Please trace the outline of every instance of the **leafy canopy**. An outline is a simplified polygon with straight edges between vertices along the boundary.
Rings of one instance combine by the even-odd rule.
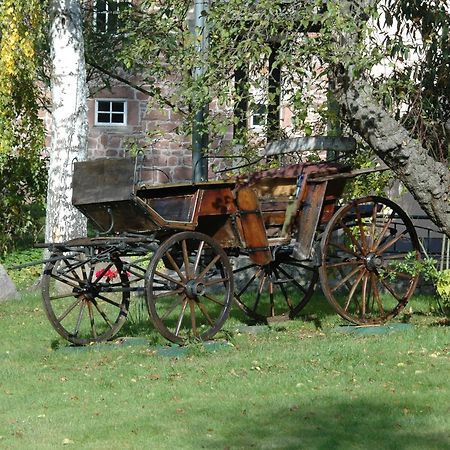
[[[46,188],[45,162],[43,158],[44,140],[44,125],[38,111],[42,108],[42,93],[38,84],[42,71],[43,46],[45,42],[46,20],[46,2],[39,0],[3,0],[0,4],[0,220],[2,226],[0,233],[0,254],[12,247],[25,238],[36,233],[40,226],[38,218],[41,214]]]

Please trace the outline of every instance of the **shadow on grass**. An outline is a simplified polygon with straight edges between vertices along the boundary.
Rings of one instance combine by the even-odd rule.
[[[334,403],[332,399],[323,398],[323,405],[320,400],[311,405],[294,404],[284,409],[275,409],[255,408],[236,412],[236,417],[222,418],[228,425],[228,431],[222,435],[214,435],[212,430],[209,436],[192,443],[200,448],[243,449],[254,448],[263,449],[267,448],[288,449],[366,449],[396,449],[450,449],[449,432],[432,432],[426,428],[427,418],[420,418],[425,414],[407,410],[402,406],[363,399]],[[423,404],[421,408],[416,405],[417,409],[423,409],[428,415],[430,407]],[[440,429],[446,429],[444,423]]]

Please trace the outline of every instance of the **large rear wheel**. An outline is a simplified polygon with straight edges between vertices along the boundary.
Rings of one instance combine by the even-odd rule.
[[[356,324],[380,323],[389,320],[400,312],[412,295],[418,280],[418,275],[411,274],[404,264],[407,255],[413,259],[420,259],[420,247],[415,229],[409,217],[399,206],[390,200],[374,196],[354,200],[339,209],[328,224],[321,241],[322,263],[319,271],[323,292],[334,309],[344,318]]]

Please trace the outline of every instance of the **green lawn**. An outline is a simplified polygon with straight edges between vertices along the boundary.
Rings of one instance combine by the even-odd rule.
[[[130,323],[124,330],[142,337],[130,345],[106,344],[81,349],[70,347],[56,335],[46,318],[38,296],[31,295],[21,301],[0,303],[0,449],[48,449],[53,448],[110,449],[144,448],[159,449],[274,449],[450,449],[450,328],[446,319],[429,314],[429,299],[417,298],[412,301],[413,314],[400,317],[394,332],[377,334],[335,331],[342,322],[327,308],[321,295],[316,296],[307,310],[310,319],[242,330],[242,316],[234,309],[223,333],[232,345],[221,345],[214,351],[198,344],[167,357],[159,346],[167,345],[154,331],[142,324]],[[400,326],[401,320],[410,322],[411,326]],[[152,345],[145,345],[144,336]]]

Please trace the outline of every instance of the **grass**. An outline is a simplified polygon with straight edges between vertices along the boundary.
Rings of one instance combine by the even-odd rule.
[[[152,346],[142,345],[142,339],[133,345],[106,344],[79,349],[68,346],[50,327],[37,295],[28,295],[21,301],[1,303],[0,311],[0,448],[17,449],[47,449],[54,448],[107,449],[113,448],[192,449],[441,449],[450,448],[450,397],[448,377],[450,366],[450,327],[444,318],[430,314],[430,298],[416,297],[412,303],[415,313],[401,316],[399,322],[410,322],[412,326],[397,332],[376,334],[338,333],[335,327],[342,323],[325,304],[324,298],[317,294],[305,312],[310,319],[275,324],[271,327],[249,328],[253,333],[238,332],[245,325],[243,315],[233,309],[224,334],[232,345],[211,352],[203,345],[192,345],[177,357],[162,356],[159,347],[168,345],[158,334],[137,319],[125,326],[125,332],[147,338]]]

